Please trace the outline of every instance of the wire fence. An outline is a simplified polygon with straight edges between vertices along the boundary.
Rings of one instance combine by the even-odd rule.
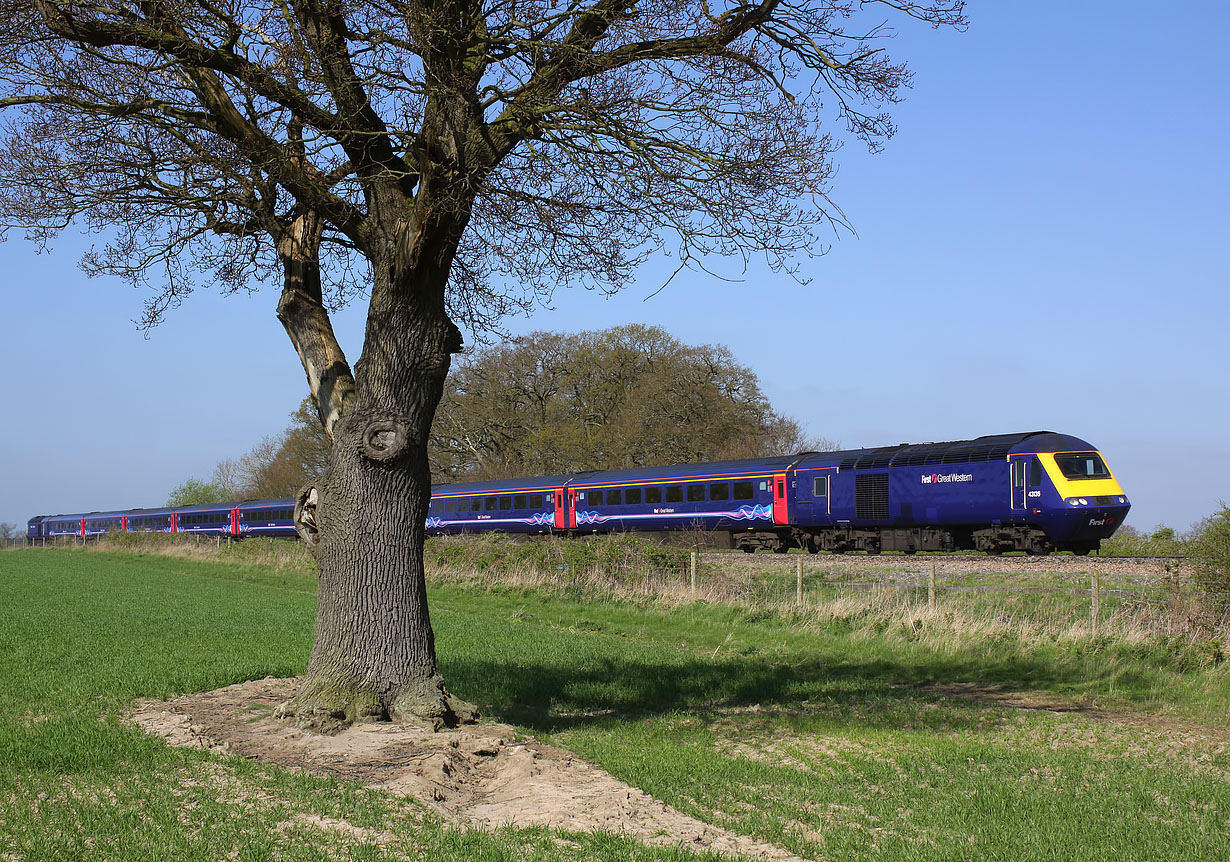
[[[726,601],[820,610],[840,604],[847,613],[870,607],[909,613],[948,613],[1057,628],[1085,627],[1095,636],[1116,628],[1120,632],[1142,628],[1177,633],[1189,630],[1199,616],[1204,625],[1210,595],[1195,586],[1188,563],[1178,560],[1129,561],[1115,558],[1037,557],[868,556],[739,554],[692,552],[678,568],[649,570],[637,567],[604,575],[630,592],[700,601]],[[1226,626],[1229,620],[1213,620],[1211,626]]]

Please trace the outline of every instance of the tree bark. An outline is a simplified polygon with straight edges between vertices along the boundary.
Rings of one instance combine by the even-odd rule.
[[[447,692],[439,670],[427,604],[423,562],[425,523],[432,489],[425,446],[453,353],[461,348],[461,334],[445,313],[443,297],[449,259],[436,257],[426,265],[398,266],[377,262],[363,357],[356,366],[354,401],[334,424],[331,463],[316,496],[314,548],[319,568],[318,612],[314,645],[303,687],[281,710],[304,726],[327,732],[361,720],[391,720],[440,728],[476,719],[476,709]],[[301,510],[309,501],[301,496]]]

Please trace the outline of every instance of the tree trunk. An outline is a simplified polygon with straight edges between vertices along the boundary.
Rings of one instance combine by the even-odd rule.
[[[303,519],[317,531],[312,538],[319,568],[318,610],[315,641],[303,687],[281,710],[296,717],[301,725],[330,732],[354,721],[390,719],[438,728],[477,718],[475,708],[447,693],[439,671],[426,599],[423,552],[431,483],[425,445],[452,354],[461,348],[460,333],[444,311],[443,293],[447,264],[397,277],[391,267],[377,265],[363,357],[356,366],[354,402],[334,426],[331,464],[317,493],[315,517]],[[303,495],[299,508],[310,508],[314,501]],[[414,291],[398,287],[410,283]]]

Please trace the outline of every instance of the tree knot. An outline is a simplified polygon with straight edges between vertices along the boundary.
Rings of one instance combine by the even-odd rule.
[[[399,456],[406,450],[409,439],[409,423],[404,417],[382,417],[370,421],[363,430],[360,442],[360,450],[365,457],[378,462],[389,461]]]

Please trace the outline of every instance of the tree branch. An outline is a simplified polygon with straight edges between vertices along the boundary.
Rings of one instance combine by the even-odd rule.
[[[277,239],[277,250],[285,271],[285,286],[276,311],[302,362],[321,423],[331,440],[338,420],[353,406],[355,383],[352,371],[334,334],[328,312],[324,307],[321,289],[319,250],[322,230],[320,218],[309,210],[298,215]]]

